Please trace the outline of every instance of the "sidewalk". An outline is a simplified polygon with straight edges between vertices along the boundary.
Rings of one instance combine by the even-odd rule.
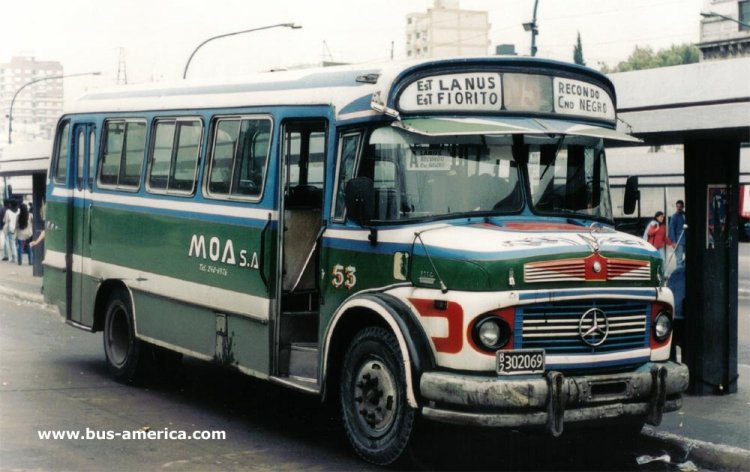
[[[686,457],[673,457],[672,462],[681,462],[689,459],[702,466],[717,470],[750,470],[750,366],[739,365],[738,393],[724,396],[683,396],[683,409],[679,412],[665,414],[661,425],[657,427],[646,426],[644,434],[664,443],[666,449],[683,451]],[[3,260],[0,264],[0,296],[13,297],[32,302],[43,303],[43,297],[41,293],[42,279],[32,276],[32,268],[28,265],[19,266]]]

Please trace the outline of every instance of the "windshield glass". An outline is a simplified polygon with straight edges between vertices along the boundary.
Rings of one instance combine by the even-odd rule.
[[[525,141],[529,146],[528,174],[529,174],[532,204],[538,212],[557,214],[573,214],[611,219],[612,213],[602,139],[573,136],[556,136],[550,137],[526,136]]]
[[[374,130],[364,151],[359,166],[358,176],[372,178],[375,191],[375,221],[389,221],[471,213],[509,213],[519,211],[524,207],[519,175],[519,167],[512,154],[512,136],[452,136],[430,137],[414,134],[388,126]]]

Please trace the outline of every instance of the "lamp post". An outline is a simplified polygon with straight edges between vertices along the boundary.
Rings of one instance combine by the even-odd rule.
[[[183,79],[186,78],[188,69],[192,59],[197,51],[208,42],[218,39],[231,36],[252,32],[269,29],[280,27],[284,27],[294,29],[299,29],[303,26],[292,23],[282,23],[278,24],[266,26],[245,30],[213,36],[205,40],[196,47],[192,52],[184,68]]]
[[[8,144],[12,144],[12,128],[13,108],[17,97],[23,89],[29,86],[43,81],[90,75],[100,75],[102,72],[90,72],[86,73],[81,73],[65,75],[46,76],[28,82],[21,86],[15,93],[11,101],[8,117]]]
[[[700,15],[706,18],[717,17],[730,21],[737,23],[741,26],[746,28],[750,28],[750,24],[731,17],[727,16],[714,12],[701,12]]]
[[[531,22],[527,23],[523,23],[523,27],[525,31],[531,31],[531,56],[534,57],[537,51],[536,40],[536,36],[538,33],[538,29],[536,20],[537,18],[537,12],[538,4],[539,0],[535,0],[533,12],[533,17]]]

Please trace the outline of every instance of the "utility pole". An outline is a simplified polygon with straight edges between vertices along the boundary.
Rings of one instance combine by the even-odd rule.
[[[127,85],[127,73],[126,68],[125,53],[124,48],[120,47],[119,49],[118,66],[116,84],[119,85]]]

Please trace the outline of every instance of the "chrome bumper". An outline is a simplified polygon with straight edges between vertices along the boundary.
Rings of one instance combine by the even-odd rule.
[[[631,416],[642,416],[650,424],[659,425],[663,413],[678,410],[682,403],[680,394],[688,388],[689,373],[685,365],[672,362],[647,363],[633,372],[601,375],[585,375],[565,377],[561,372],[550,371],[544,376],[483,377],[445,372],[429,372],[422,375],[420,382],[420,391],[424,406],[420,409],[424,417],[432,420],[450,423],[494,427],[520,427],[545,426],[550,433],[556,436],[562,433],[564,423]]]

